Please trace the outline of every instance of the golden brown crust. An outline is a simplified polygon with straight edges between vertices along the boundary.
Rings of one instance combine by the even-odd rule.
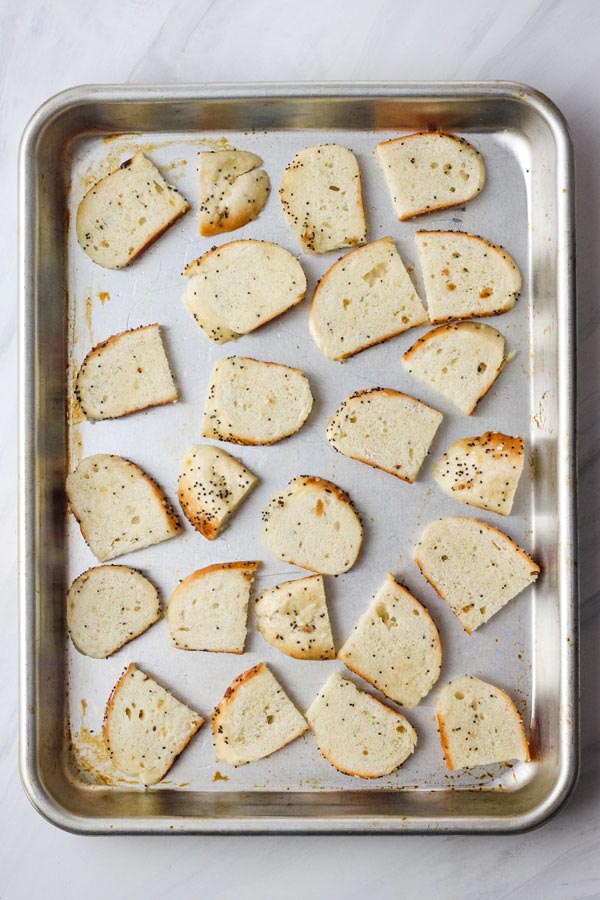
[[[248,205],[248,209],[244,212],[239,212],[237,215],[229,210],[227,216],[220,216],[213,224],[207,224],[203,223],[200,228],[200,234],[204,237],[211,237],[219,234],[232,232],[257,219],[264,208],[264,205],[257,209],[257,204]]]
[[[246,683],[256,676],[260,674],[267,668],[265,662],[261,662],[237,676],[226,690],[224,695],[218,706],[216,706],[211,714],[211,721],[213,733],[216,734],[220,718],[224,715],[225,708],[232,703],[238,690]]]
[[[436,713],[441,746],[447,768],[450,772],[455,770],[454,762],[451,756],[447,734],[444,721],[443,720],[439,713]]]

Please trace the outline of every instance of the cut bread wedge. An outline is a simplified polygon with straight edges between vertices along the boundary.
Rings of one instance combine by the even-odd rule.
[[[409,483],[414,482],[424,461],[443,417],[442,413],[408,395],[390,389],[377,388],[356,392],[347,398],[327,424],[327,440],[338,452],[367,464],[381,469]]]
[[[439,677],[442,659],[442,653],[438,630],[427,610],[388,573],[385,581],[358,622],[353,631],[340,650],[338,656],[350,670],[359,675],[391,699],[408,708],[416,706],[429,692]]]
[[[286,489],[272,497],[263,514],[263,527],[260,537],[265,548],[282,561],[290,563],[320,574],[340,574],[350,569],[356,561],[361,547],[363,530],[360,520],[348,495],[335,484],[314,476],[300,476],[291,480]]]
[[[528,554],[503,532],[479,520],[465,517],[447,517],[430,523],[425,529],[415,550],[415,560],[423,575],[450,606],[461,622],[466,632],[470,634],[487,621],[538,577],[541,569]]]
[[[183,273],[189,280],[183,301],[206,336],[216,343],[225,343],[253,331],[302,301],[306,292],[306,278],[298,260],[283,248],[273,243],[255,240],[239,240],[215,248],[187,266]]]
[[[138,777],[142,785],[152,785],[162,780],[178,757],[205,721],[200,715],[178,700],[167,690],[131,663],[115,686],[107,704],[103,728],[104,739],[114,766],[124,774]]]
[[[172,593],[166,613],[172,643],[179,649],[243,654],[247,630],[247,616],[250,593],[259,562],[252,561],[217,564],[196,571],[182,581]]]
[[[374,151],[381,164],[392,199],[394,210],[400,222],[422,214],[468,202],[480,193],[485,183],[485,168],[483,160],[478,151],[464,139],[446,133],[430,132],[409,135],[379,143]]]
[[[520,271],[514,260],[503,248],[475,235],[448,231],[418,231],[415,236],[424,282],[430,320],[434,324],[460,319],[497,315],[508,311],[513,308],[521,290],[522,280]]]
[[[104,562],[129,552],[147,547],[169,539],[180,533],[181,524],[169,501],[153,479],[134,463],[115,455],[98,454],[84,458],[66,480],[66,490],[71,510],[79,523],[82,535],[96,558]]]
[[[313,399],[308,379],[300,370],[279,364],[235,356],[217,361],[213,368],[203,417],[202,432],[204,437],[247,445],[262,445],[273,444],[297,432],[305,422],[312,408]]]
[[[298,659],[330,659],[335,657],[335,652],[327,606],[323,578],[319,574],[282,583],[260,593],[255,603],[256,626],[267,642],[277,649],[291,657]]]
[[[94,658],[106,658],[145,631],[161,617],[161,610],[158,592],[152,583],[137,571],[125,566],[111,565],[91,568],[75,579],[67,594],[67,626],[73,643],[81,653]]]
[[[296,708],[279,683],[263,662],[235,678],[211,716],[216,760],[234,766],[240,766],[268,756],[293,741],[308,729],[305,719]]]
[[[506,362],[504,337],[491,326],[478,323],[464,322],[435,328],[418,340],[403,356],[403,361],[409,373],[448,400],[466,415],[471,415],[481,399],[490,389],[502,371]]]
[[[487,432],[481,436],[463,438],[453,443],[446,452],[433,466],[433,475],[440,488],[449,496],[468,504],[504,515],[509,515],[512,509],[515,494],[524,465],[524,439],[495,432]]]
[[[436,711],[441,743],[447,767],[451,771],[462,768],[469,768],[514,760],[529,762],[530,755],[521,717],[514,703],[508,694],[499,688],[473,676],[462,676],[445,685],[438,696]]]
[[[329,144],[307,148],[299,152],[287,167],[281,184],[280,197],[286,218],[300,241],[304,250],[309,253],[322,253],[363,243],[366,235],[366,227],[358,162],[351,151],[337,144]]]
[[[257,478],[236,458],[222,450],[208,445],[198,445],[190,449],[183,458],[178,484],[178,496],[184,514],[197,531],[209,540],[214,540],[224,530],[232,516],[258,482]]]
[[[77,210],[76,227],[77,238],[83,250],[96,264],[109,269],[118,269],[126,266],[190,208],[188,203],[171,184],[167,182],[158,169],[143,153],[139,152],[134,157],[123,162],[119,168],[93,186],[84,197]]]
[[[405,717],[366,692],[358,689],[354,684],[337,673],[332,673],[319,692],[306,714],[321,754],[338,770],[345,774],[368,779],[381,777],[394,771],[414,752],[417,742],[417,736],[415,730]]]
[[[213,151],[203,151],[198,154],[199,188],[199,227],[201,236],[210,236],[236,230],[258,217],[268,199],[270,187],[269,177],[265,171],[259,168],[262,164],[262,159],[257,155],[247,151],[236,149]]]
[[[177,401],[178,395],[163,344],[159,325],[153,324],[114,335],[94,347],[86,356],[78,372],[75,387],[75,393],[80,406],[87,419],[94,421],[119,417],[147,408]]]

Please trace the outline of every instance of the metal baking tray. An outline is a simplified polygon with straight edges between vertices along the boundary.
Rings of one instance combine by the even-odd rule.
[[[492,83],[283,84],[75,88],[48,101],[29,122],[22,143],[20,164],[21,378],[21,770],[26,792],[41,814],[63,828],[84,833],[219,832],[505,832],[526,829],[545,821],[566,799],[577,775],[578,741],[575,472],[573,159],[569,135],[561,114],[543,95],[523,85]],[[257,541],[261,510],[271,494],[298,473],[311,473],[331,479],[350,492],[365,522],[364,553],[352,572],[326,582],[337,646],[390,569],[429,607],[440,629],[445,658],[438,687],[457,674],[473,673],[506,687],[521,706],[534,762],[450,774],[444,767],[433,717],[437,688],[408,716],[420,735],[416,753],[394,775],[367,783],[339,774],[321,757],[310,734],[268,759],[234,770],[214,762],[209,725],[204,726],[161,785],[145,790],[116,776],[105,757],[100,732],[104,704],[123,667],[133,660],[206,716],[236,674],[266,659],[300,708],[305,710],[330,671],[341,663],[295,661],[275,652],[250,625],[246,655],[187,653],[171,648],[164,620],[108,660],[91,660],[76,652],[65,635],[64,596],[71,579],[95,562],[65,504],[64,475],[85,454],[110,451],[131,458],[154,476],[173,499],[182,452],[200,440],[200,417],[213,360],[235,353],[296,365],[308,374],[317,401],[309,421],[298,434],[273,447],[234,448],[262,481],[220,540],[210,544],[188,526],[182,537],[119,559],[148,573],[166,600],[180,578],[211,562],[261,558],[257,589],[302,573],[269,558]],[[417,228],[469,230],[508,247],[524,273],[524,289],[515,310],[489,321],[504,334],[513,359],[473,417],[467,418],[407,375],[400,354],[427,329],[420,327],[339,365],[324,358],[308,334],[307,302],[236,343],[218,346],[207,341],[182,305],[183,266],[213,245],[248,236],[276,241],[296,253],[300,251],[282,213],[276,192],[285,164],[304,146],[333,141],[354,149],[361,167],[370,240],[390,234],[420,285],[413,236]],[[506,520],[484,511],[476,515],[504,529],[542,564],[543,576],[471,638],[416,570],[411,551],[424,524],[441,515],[469,515],[469,508],[441,494],[431,478],[431,463],[452,440],[493,428],[526,437],[527,462],[512,515]],[[115,273],[96,267],[80,250],[72,232],[76,205],[88,186],[141,147],[195,205],[197,150],[228,144],[253,150],[262,157],[274,190],[261,218],[234,234],[201,240],[193,210],[127,269]],[[428,461],[413,486],[334,453],[324,441],[324,422],[350,391],[384,385],[412,393],[446,413]],[[73,375],[90,346],[116,331],[160,321],[182,396],[181,403],[94,425],[80,420],[70,400]],[[465,134],[484,154],[488,176],[484,192],[470,204],[398,224],[373,150],[378,140],[426,128]],[[311,288],[340,253],[301,257]]]

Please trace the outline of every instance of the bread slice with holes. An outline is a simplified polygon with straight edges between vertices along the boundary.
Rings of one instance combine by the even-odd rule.
[[[82,535],[97,559],[104,562],[126,553],[162,542],[180,533],[181,524],[169,501],[153,479],[134,463],[115,455],[97,454],[83,459],[75,470],[66,477],[66,491],[70,507],[80,526]]]
[[[293,658],[313,660],[335,658],[335,652],[327,606],[324,584],[322,576],[315,575],[282,583],[260,593],[255,602],[255,613],[257,627],[267,642],[277,649]]]
[[[524,464],[524,439],[495,432],[487,432],[481,436],[463,438],[451,444],[447,451],[433,466],[433,475],[440,488],[449,496],[468,504],[504,515],[509,515],[512,509],[514,498]]]
[[[528,554],[503,532],[477,519],[464,517],[447,517],[430,523],[425,529],[416,547],[414,557],[423,575],[450,606],[461,622],[466,632],[470,634],[487,621],[509,602],[537,579],[541,569]]]
[[[312,300],[310,314],[310,330],[318,346],[328,358],[340,361],[427,321],[427,313],[399,256],[392,238],[386,237],[346,254],[329,269],[318,284]]]
[[[76,221],[76,232],[78,241],[86,254],[97,264],[107,269],[118,269],[127,265],[189,209],[189,204],[163,176],[158,169],[143,153],[139,152],[121,164],[119,168],[101,180],[90,189],[78,206]]]
[[[162,780],[178,757],[205,721],[201,716],[177,699],[173,695],[134,664],[130,664],[115,686],[107,704],[103,728],[104,739],[114,766],[124,774],[138,777],[142,785],[152,785]]]
[[[280,198],[287,220],[299,239],[304,250],[309,253],[322,253],[363,243],[366,236],[366,224],[362,196],[360,172],[356,158],[350,150],[334,143],[302,149],[285,169],[280,191]]]
[[[183,302],[206,336],[216,343],[226,343],[255,330],[302,301],[306,292],[306,278],[298,260],[282,247],[270,242],[255,240],[241,240],[218,246],[187,266],[183,274],[189,279]]]
[[[86,356],[78,372],[74,392],[87,420],[95,421],[123,416],[146,408],[176,402],[178,396],[164,348],[159,325],[153,324],[116,334],[94,347]]]
[[[314,476],[300,476],[291,480],[286,488],[272,497],[263,514],[263,527],[260,537],[265,548],[281,561],[291,563],[319,574],[340,574],[350,569],[357,559],[362,542],[362,525],[348,494],[331,482]]]
[[[408,708],[416,706],[429,692],[439,677],[442,659],[442,652],[438,631],[428,611],[388,573],[384,582],[337,655],[350,670],[359,675],[391,699]]]
[[[450,771],[515,760],[526,762],[530,761],[530,755],[521,717],[511,697],[504,690],[473,676],[467,675],[451,680],[441,691],[437,699],[436,710],[440,739],[447,767]]]
[[[254,153],[237,149],[225,149],[214,151],[202,151],[198,155],[199,189],[199,227],[201,236],[210,236],[235,230],[256,219],[264,207],[269,195],[270,183],[267,173],[259,168],[262,164],[262,159]]]
[[[430,320],[434,324],[455,320],[495,315],[506,312],[513,308],[521,290],[522,282],[521,273],[512,256],[501,247],[493,244],[484,238],[467,233],[446,231],[418,231],[415,236],[424,282]]]
[[[182,581],[172,593],[166,613],[172,643],[179,649],[242,654],[244,650],[247,630],[247,616],[250,593],[259,562],[252,561],[215,564],[194,572]]]
[[[89,569],[74,580],[67,594],[67,626],[74,645],[81,653],[94,658],[106,658],[145,631],[161,617],[161,610],[158,592],[152,583],[139,572],[129,567],[118,565],[108,565]]]
[[[379,143],[374,151],[381,164],[392,199],[394,210],[400,222],[422,214],[468,202],[479,194],[485,183],[485,164],[479,152],[465,140],[450,134],[438,132],[428,132],[409,135]]]
[[[265,663],[261,663],[235,678],[211,716],[216,760],[234,766],[240,766],[268,756],[293,741],[308,729],[307,723],[268,668]]]
[[[354,393],[344,401],[327,425],[327,440],[338,452],[367,464],[381,469],[411,484],[416,479],[443,417],[442,413],[412,397],[392,389],[376,388]]]
[[[490,389],[502,371],[506,362],[504,337],[497,331],[488,325],[470,322],[463,322],[439,327],[430,331],[417,341],[403,355],[404,364],[411,375],[434,390],[467,415],[471,415],[481,399]]]
[[[264,445],[273,444],[297,432],[308,418],[313,404],[313,398],[308,380],[301,370],[274,363],[234,356],[217,361],[213,368],[203,417],[202,432],[204,437],[247,445]]]
[[[381,777],[392,773],[414,752],[417,742],[417,734],[406,718],[368,693],[357,688],[353,683],[334,671],[329,677],[306,713],[306,717],[316,738],[317,745],[323,756],[339,771],[345,774],[368,779]]]

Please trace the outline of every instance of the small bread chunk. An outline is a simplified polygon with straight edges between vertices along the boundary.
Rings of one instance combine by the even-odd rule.
[[[113,763],[118,770],[125,774],[138,777],[142,785],[152,785],[162,780],[178,757],[205,721],[200,715],[175,698],[172,694],[134,665],[130,664],[115,686],[107,704],[103,729],[104,739]]]
[[[303,249],[309,253],[322,253],[363,243],[366,236],[366,224],[363,205],[360,172],[357,160],[351,151],[335,143],[307,148],[300,151],[286,168],[280,191],[280,198],[289,223],[301,242]]]
[[[423,276],[430,320],[434,324],[460,319],[466,319],[501,314],[513,308],[521,290],[522,280],[520,271],[512,257],[502,248],[481,237],[460,232],[440,231],[417,231],[416,240]]]
[[[508,694],[499,688],[473,676],[461,676],[446,684],[438,696],[436,711],[441,744],[447,767],[450,771],[461,768],[469,768],[514,760],[530,762],[530,755],[521,717],[514,703]]]
[[[91,568],[75,579],[67,594],[67,625],[73,643],[81,653],[94,658],[106,658],[130,641],[144,632],[161,617],[159,594],[153,584],[137,571],[126,566],[112,565]]]
[[[257,627],[267,642],[282,652],[294,658],[311,660],[335,658],[335,653],[322,575],[315,575],[282,583],[270,589],[265,590],[256,598],[255,611]]]
[[[389,698],[408,708],[416,706],[429,692],[439,677],[442,659],[442,652],[438,631],[428,611],[388,573],[385,581],[358,622],[353,631],[340,650],[338,656],[348,668],[380,690]]]
[[[116,334],[94,347],[86,356],[77,375],[75,393],[80,406],[87,419],[93,421],[119,417],[147,408],[177,401],[178,396],[162,341],[159,324],[154,324]]]
[[[431,523],[426,527],[415,550],[415,560],[422,573],[461,621],[466,632],[470,634],[487,621],[512,599],[538,578],[540,568],[525,551],[501,531],[477,519],[464,517],[447,517]]]
[[[261,663],[235,678],[211,716],[216,760],[234,766],[240,766],[268,756],[293,741],[308,729],[307,723],[268,668],[265,663]]]
[[[134,463],[115,455],[97,454],[83,459],[75,470],[66,477],[66,490],[70,507],[80,526],[82,536],[98,560],[105,562],[121,555],[165,541],[180,533],[181,524],[169,501],[153,479]]]
[[[506,516],[510,514],[515,494],[524,465],[524,443],[522,438],[494,432],[487,432],[481,436],[463,438],[450,445],[447,451],[433,466],[433,475],[439,486],[447,495],[468,504]]]
[[[166,613],[172,643],[180,649],[243,654],[247,630],[247,615],[250,592],[259,563],[254,561],[215,564],[194,572],[180,583],[171,596]]]
[[[210,236],[236,230],[258,217],[268,199],[270,188],[270,182],[267,173],[258,167],[262,165],[262,158],[248,151],[234,149],[232,150],[204,151],[198,154],[199,186],[199,226],[201,236]]]
[[[485,168],[483,160],[478,151],[465,140],[450,134],[428,132],[414,134],[379,143],[375,152],[381,164],[392,198],[394,210],[400,222],[425,213],[465,203],[479,194],[485,183]]]
[[[306,278],[298,260],[282,247],[270,242],[254,240],[239,240],[215,248],[187,266],[183,273],[189,280],[183,301],[206,336],[216,343],[226,343],[253,331],[302,301],[306,292]]]
[[[354,393],[347,398],[327,425],[327,440],[337,451],[356,460],[381,469],[409,483],[414,483],[443,417],[440,412],[414,398],[391,389],[375,388]]]
[[[122,163],[119,169],[105,177],[91,188],[80,203],[77,211],[76,228],[77,238],[84,251],[96,264],[109,269],[118,269],[126,266],[191,207],[172,185],[167,182],[156,167],[143,153],[139,152],[132,158]]]
[[[331,764],[342,773],[363,778],[376,778],[393,773],[414,751],[418,740],[415,730],[405,717],[366,692],[358,689],[354,684],[337,673],[332,673],[319,692],[306,714],[320,751]]]
[[[260,536],[264,547],[274,554],[278,559],[321,574],[340,574],[349,570],[356,561],[361,547],[363,531],[360,520],[347,493],[331,482],[314,476],[300,476],[291,480],[286,489],[272,497],[263,514],[263,528]]]
[[[273,444],[295,433],[302,427],[312,408],[313,399],[309,383],[305,375],[298,369],[270,362],[259,361],[251,358],[234,356],[217,361],[213,368],[203,417],[202,432],[204,437],[246,445],[264,445]]]
[[[471,415],[481,399],[489,390],[500,374],[506,362],[504,337],[492,327],[480,323],[464,322],[435,328],[418,340],[403,356],[403,361],[409,373],[455,405],[464,414]]]
[[[198,445],[190,449],[183,458],[178,485],[178,496],[184,514],[197,531],[209,540],[213,540],[224,530],[234,513],[258,482],[257,478],[236,458],[222,450],[208,445]]]
[[[392,238],[386,237],[351,252],[337,261],[326,273],[318,284],[313,297],[310,313],[310,329],[314,339],[321,350],[328,358],[340,361],[427,321],[427,313],[399,256]]]

